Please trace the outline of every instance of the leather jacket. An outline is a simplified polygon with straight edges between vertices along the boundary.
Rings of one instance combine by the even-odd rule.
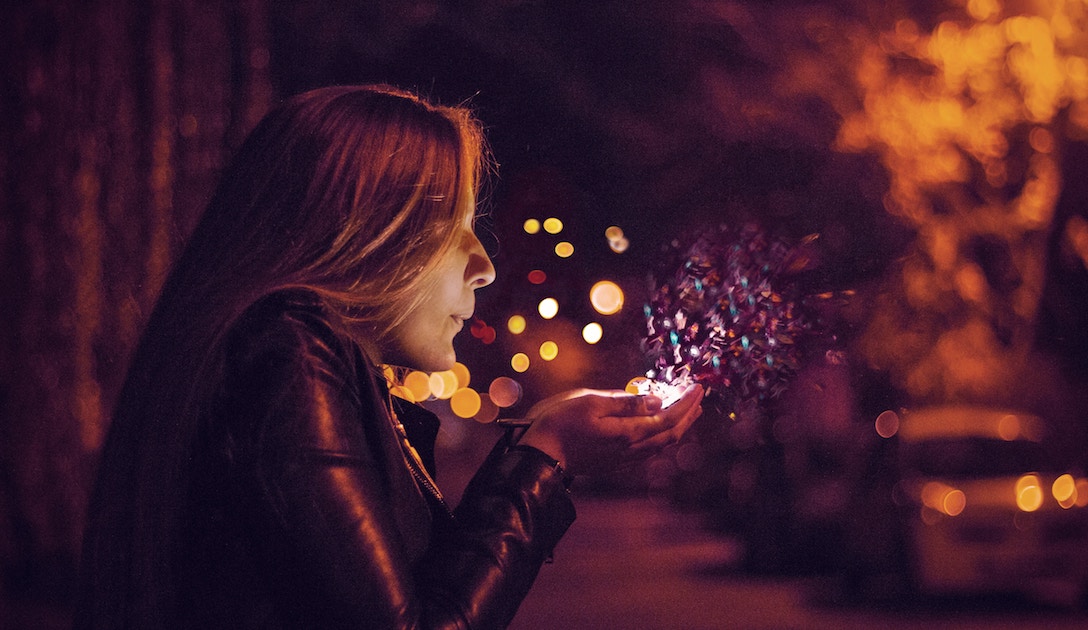
[[[176,558],[179,620],[187,628],[490,628],[507,626],[555,544],[574,520],[574,508],[555,462],[536,449],[496,447],[467,487],[459,505],[452,512],[426,481],[434,472],[433,450],[439,419],[417,405],[390,401],[382,375],[314,294],[292,290],[267,296],[249,309],[225,337],[220,388],[205,416],[193,462],[194,476]],[[398,419],[428,474],[422,476],[396,428]]]

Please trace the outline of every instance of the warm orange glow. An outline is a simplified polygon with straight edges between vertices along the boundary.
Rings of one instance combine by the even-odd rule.
[[[455,391],[450,398],[450,407],[452,412],[459,417],[464,418],[472,418],[476,416],[481,408],[481,397],[476,391],[470,388],[462,388]]]
[[[1075,503],[1076,507],[1084,507],[1088,506],[1088,479],[1082,478],[1078,478],[1075,485],[1076,493],[1076,498]]]
[[[543,225],[544,231],[550,234],[557,234],[563,230],[563,224],[561,220],[555,217],[551,217],[544,220]]]
[[[555,245],[554,251],[556,255],[561,258],[568,258],[574,254],[574,246],[570,242],[562,241]]]
[[[536,219],[530,218],[525,221],[523,225],[524,231],[528,234],[537,234],[541,229],[541,225],[540,221]]]
[[[624,294],[622,290],[616,283],[607,280],[603,280],[594,284],[590,290],[590,301],[594,309],[599,313],[603,315],[611,315],[617,313],[622,309],[624,302]]]
[[[471,374],[468,368],[463,363],[455,362],[452,371],[456,377],[456,383],[458,388],[468,387],[471,381]]]
[[[1069,474],[1063,474],[1056,478],[1052,485],[1052,494],[1060,506],[1067,509],[1076,505],[1077,501],[1077,489],[1075,479]]]
[[[1015,489],[1017,506],[1023,511],[1028,512],[1032,512],[1038,510],[1042,505],[1044,497],[1043,489],[1041,486],[1041,481],[1037,475],[1025,475],[1017,480]]]
[[[429,376],[425,373],[420,371],[411,371],[406,375],[402,384],[405,388],[411,392],[412,400],[416,402],[425,401],[430,397],[431,391]]]
[[[648,380],[647,377],[642,376],[638,376],[633,378],[629,380],[624,389],[627,393],[634,394],[638,394],[640,390],[640,384]]]
[[[507,326],[508,330],[513,334],[517,335],[523,333],[526,328],[526,321],[524,317],[520,315],[513,315],[508,319]]]
[[[922,501],[925,506],[949,516],[956,516],[962,513],[966,506],[966,496],[962,491],[941,482],[931,481],[924,485],[921,492]]]
[[[390,395],[412,402],[418,402],[411,390],[401,385],[390,387]]]

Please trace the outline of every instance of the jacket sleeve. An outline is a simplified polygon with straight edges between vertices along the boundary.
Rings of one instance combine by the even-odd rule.
[[[495,452],[481,468],[465,492],[454,521],[429,523],[429,513],[413,483],[401,483],[409,472],[383,407],[357,379],[361,359],[350,342],[335,333],[320,316],[297,315],[281,318],[266,327],[248,327],[240,345],[234,345],[227,383],[233,390],[229,440],[244,501],[253,501],[248,527],[266,560],[280,612],[288,625],[335,628],[490,628],[508,625],[550,551],[574,519],[574,509],[560,477],[542,453],[529,451]],[[426,552],[417,557],[410,550],[421,531]],[[397,501],[418,502],[417,510],[405,510]]]

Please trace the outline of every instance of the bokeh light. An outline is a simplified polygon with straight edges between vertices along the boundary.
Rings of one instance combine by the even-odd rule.
[[[590,344],[595,344],[599,342],[603,335],[603,328],[598,322],[590,322],[583,327],[582,332],[582,336],[585,341]]]
[[[543,225],[543,230],[550,234],[557,234],[563,230],[563,224],[561,220],[555,217],[551,217],[544,220]]]
[[[1039,477],[1033,474],[1021,476],[1017,481],[1015,490],[1017,506],[1025,512],[1032,512],[1037,510],[1041,507],[1044,496]]]
[[[557,243],[554,250],[555,254],[561,258],[568,258],[574,254],[574,245],[567,241],[562,241]]]
[[[534,218],[530,218],[525,221],[523,225],[524,231],[528,234],[536,234],[540,232],[541,226],[540,221]]]
[[[507,326],[508,330],[513,334],[518,335],[525,331],[526,327],[526,319],[521,315],[515,314],[508,319]]]
[[[425,373],[420,371],[410,371],[404,378],[402,385],[411,392],[412,398],[414,402],[419,402],[427,400],[430,397],[431,389],[429,376]]]
[[[546,273],[543,271],[538,269],[530,271],[527,277],[528,281],[532,284],[537,285],[542,284],[546,281],[547,277]]]
[[[521,398],[522,390],[521,384],[509,377],[498,377],[492,381],[488,391],[491,401],[501,408],[513,407]]]
[[[622,309],[624,301],[624,294],[622,290],[616,283],[607,280],[603,280],[594,284],[590,290],[590,301],[594,309],[599,313],[603,315],[611,315],[617,313]]]
[[[1069,474],[1064,474],[1055,479],[1052,485],[1052,494],[1062,508],[1068,509],[1077,504],[1077,489],[1075,479]]]
[[[648,378],[644,376],[638,376],[629,380],[624,389],[627,393],[634,394],[638,394],[640,391],[640,387],[642,383],[648,380]]]
[[[431,373],[428,379],[430,392],[436,399],[445,400],[450,398],[458,389],[458,378],[452,370]]]
[[[542,359],[546,361],[554,360],[558,354],[558,345],[553,341],[548,340],[542,343],[539,349],[539,353]]]
[[[541,301],[538,306],[538,311],[541,317],[545,319],[552,319],[558,314],[559,308],[558,301],[554,298],[549,297],[542,300]]]
[[[624,237],[624,233],[622,229],[614,225],[609,227],[605,231],[605,235],[606,239],[610,241],[614,241],[620,239]]]
[[[492,400],[488,393],[483,393],[479,395],[480,407],[474,417],[477,422],[484,423],[490,423],[495,421],[498,417],[500,409]]]
[[[616,253],[622,253],[626,251],[629,247],[629,242],[626,237],[618,239],[609,242],[610,249]]]
[[[467,366],[460,362],[455,362],[454,366],[451,369],[456,377],[457,387],[460,388],[468,387],[471,381],[471,373]]]
[[[897,413],[891,410],[886,410],[877,416],[875,423],[875,428],[878,435],[883,438],[890,438],[897,434],[899,429],[900,421]]]
[[[530,363],[529,357],[524,353],[518,352],[511,357],[510,363],[513,370],[519,373],[523,373],[528,370]]]
[[[402,385],[397,385],[390,388],[390,395],[409,401],[407,402],[418,402],[411,390]]]
[[[481,397],[475,390],[466,387],[456,390],[449,399],[451,411],[460,418],[472,418],[477,415],[481,408]]]

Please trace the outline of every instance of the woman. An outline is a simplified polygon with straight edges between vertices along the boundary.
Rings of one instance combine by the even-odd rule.
[[[574,518],[567,476],[590,473],[638,459],[679,438],[698,414],[701,391],[694,389],[665,411],[659,399],[614,392],[572,392],[544,401],[528,412],[531,424],[517,445],[498,444],[451,511],[432,478],[437,419],[421,408],[391,399],[380,366],[394,365],[428,371],[448,370],[456,359],[451,341],[474,310],[474,292],[494,280],[494,268],[472,230],[479,180],[487,165],[480,127],[465,109],[436,106],[388,86],[326,88],[297,96],[264,118],[239,151],[164,288],[132,362],[105,446],[89,517],[77,627],[296,628],[502,627],[510,622],[540,567]]]

